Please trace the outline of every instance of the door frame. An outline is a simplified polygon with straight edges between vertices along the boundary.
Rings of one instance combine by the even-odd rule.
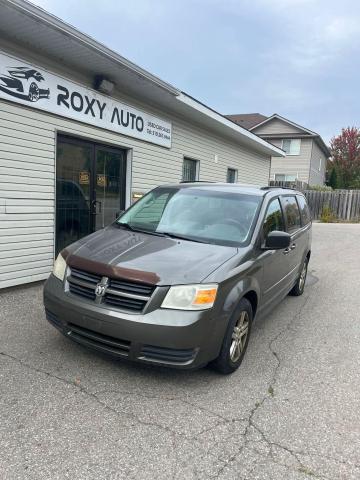
[[[112,144],[108,144],[96,139],[91,139],[81,136],[75,136],[63,131],[55,130],[55,161],[54,172],[55,176],[54,185],[55,198],[54,199],[54,231],[53,254],[55,258],[56,252],[57,228],[56,216],[57,200],[57,190],[56,186],[57,182],[58,157],[57,156],[59,140],[63,140],[70,144],[91,147],[92,151],[91,155],[90,186],[90,213],[91,217],[90,221],[91,231],[95,231],[96,218],[92,210],[93,208],[92,204],[94,199],[96,200],[96,154],[98,150],[103,150],[115,153],[122,152],[124,156],[123,179],[121,179],[121,187],[122,195],[120,196],[119,209],[120,210],[127,208],[129,202],[127,198],[131,196],[131,183],[129,185],[129,179],[131,181],[131,173],[132,169],[131,160],[132,160],[131,149],[126,148]]]
[[[272,306],[278,303],[278,301],[288,293],[288,287],[291,283],[288,279],[293,271],[288,270],[284,276],[283,276],[265,290],[263,289],[261,294],[262,300],[261,299],[262,304],[261,308],[265,311],[270,310]],[[282,194],[271,196],[268,200],[265,198],[263,214],[259,214],[260,224],[260,229],[258,235],[258,244],[259,248],[263,247],[265,240],[263,229],[264,222],[269,208],[272,202],[277,200],[279,204],[282,216],[285,233],[287,229],[286,217],[282,200]],[[287,260],[284,256],[284,249],[280,249],[276,250],[264,250],[261,256],[263,269],[266,259],[272,259],[275,264],[277,259],[281,266]],[[277,286],[278,290],[272,293]]]
[[[126,204],[126,191],[127,183],[126,179],[127,171],[127,154],[126,150],[118,148],[97,143],[94,143],[93,146],[94,147],[92,163],[93,172],[91,186],[92,193],[90,197],[93,199],[89,201],[95,201],[95,212],[96,210],[96,176],[97,178],[96,169],[97,165],[96,164],[98,151],[103,151],[111,153],[117,153],[122,152],[124,157],[122,165],[120,169],[120,189],[123,193],[120,197],[119,207],[119,211],[125,210]],[[92,225],[94,232],[96,227],[96,214],[97,213],[93,214],[94,225]]]

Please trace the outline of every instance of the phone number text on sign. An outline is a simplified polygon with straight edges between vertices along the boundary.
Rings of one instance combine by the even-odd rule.
[[[165,126],[154,123],[155,122],[148,121],[147,124],[147,132],[150,136],[151,135],[171,141],[171,132],[170,128],[165,127]]]

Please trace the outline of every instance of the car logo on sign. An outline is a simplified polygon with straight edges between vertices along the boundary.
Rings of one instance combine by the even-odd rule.
[[[46,83],[43,74],[34,68],[21,66],[16,66],[14,67],[7,67],[5,75],[0,71],[0,90],[14,97],[33,103],[41,99],[50,99],[50,92],[49,88],[44,87],[41,81]]]
[[[95,293],[97,297],[101,297],[104,296],[106,289],[107,286],[103,284],[99,283],[100,284],[97,284],[95,289]]]

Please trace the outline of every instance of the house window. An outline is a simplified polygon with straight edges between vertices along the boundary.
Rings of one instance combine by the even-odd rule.
[[[275,175],[275,181],[280,182],[292,182],[296,181],[297,177],[296,175],[277,174],[275,174]]]
[[[283,139],[282,142],[282,148],[288,156],[289,155],[300,155],[300,153],[301,139]]]
[[[322,163],[322,159],[320,156],[319,161],[319,169],[318,167],[319,173],[321,171]]]
[[[236,169],[228,168],[227,171],[227,183],[236,183],[237,181],[237,177],[238,171]]]
[[[187,182],[192,182],[197,180],[198,178],[198,163],[200,163],[196,160],[185,158],[183,162],[182,181]]]

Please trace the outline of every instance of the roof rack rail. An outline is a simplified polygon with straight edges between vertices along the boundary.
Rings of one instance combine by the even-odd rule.
[[[266,190],[277,189],[282,189],[295,190],[297,189],[293,187],[283,186],[264,186],[259,188],[262,190]]]
[[[188,183],[218,183],[213,181],[196,180],[186,180],[184,181],[180,181],[181,184]]]

